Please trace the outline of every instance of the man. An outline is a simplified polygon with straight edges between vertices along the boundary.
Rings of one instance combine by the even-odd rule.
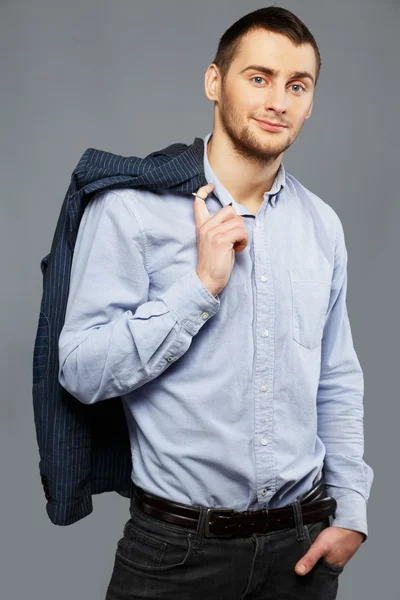
[[[366,507],[374,472],[363,460],[363,375],[353,345],[346,305],[347,255],[342,225],[335,211],[285,171],[281,158],[311,114],[320,65],[319,51],[310,32],[296,16],[281,7],[270,7],[245,15],[222,36],[216,57],[205,74],[205,93],[214,104],[214,130],[204,138],[204,169],[209,185],[201,187],[192,203],[189,195],[116,188],[100,194],[84,211],[76,242],[65,323],[59,339],[60,384],[83,403],[91,404],[122,395],[131,440],[134,492],[123,537],[119,540],[106,600],[128,598],[243,599],[336,599],[339,574],[367,536]]]

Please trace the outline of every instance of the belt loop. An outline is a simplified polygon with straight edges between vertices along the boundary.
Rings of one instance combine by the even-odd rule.
[[[195,507],[199,509],[199,517],[196,530],[193,548],[196,550],[202,550],[203,546],[205,529],[205,524],[207,513],[207,508],[203,507]]]
[[[293,508],[294,515],[294,519],[296,530],[296,537],[297,541],[302,541],[305,537],[305,528],[303,522],[302,510],[301,505],[299,500],[297,500],[290,504]]]
[[[129,508],[131,517],[132,519],[133,513],[133,508],[137,506],[137,502],[136,497],[134,492],[134,488],[133,488],[130,494],[130,503]]]

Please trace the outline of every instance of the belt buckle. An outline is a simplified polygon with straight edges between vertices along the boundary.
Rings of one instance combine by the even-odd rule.
[[[229,533],[225,535],[223,534],[215,534],[210,531],[210,516],[214,513],[222,513],[226,514],[227,513],[231,514],[235,512],[235,509],[231,508],[209,508],[206,512],[205,527],[205,531],[204,535],[207,537],[231,537],[231,534]]]

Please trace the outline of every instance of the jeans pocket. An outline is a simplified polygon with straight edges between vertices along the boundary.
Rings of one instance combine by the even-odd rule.
[[[305,552],[307,552],[320,533],[325,529],[330,526],[329,519],[328,517],[321,520],[310,523],[304,525],[305,529]],[[317,562],[314,568],[315,568],[319,565],[331,571],[330,573],[339,574],[343,571],[344,567],[327,562],[322,556]]]
[[[292,313],[293,339],[301,345],[309,349],[312,349],[320,344],[322,338],[325,318],[329,302],[330,294],[331,280],[329,279],[325,269],[301,269],[290,269],[290,277],[292,293]]]
[[[117,544],[116,558],[131,567],[146,571],[165,571],[185,565],[192,552],[194,533],[190,533],[183,529],[181,532],[163,527],[163,522],[159,524],[150,522],[145,519],[141,520],[139,514],[134,512],[125,525],[123,535]]]
[[[321,558],[320,561],[322,565],[331,570],[331,572],[338,574],[339,574],[343,571],[344,567],[339,565],[335,565],[326,561],[324,558]]]

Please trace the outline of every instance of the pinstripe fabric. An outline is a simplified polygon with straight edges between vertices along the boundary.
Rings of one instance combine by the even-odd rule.
[[[117,188],[144,188],[155,191],[172,190],[176,193],[191,193],[207,183],[204,172],[203,157],[204,141],[196,137],[192,145],[173,144],[144,158],[120,156],[92,148],[86,149],[72,173],[70,183],[64,198],[49,253],[40,262],[43,281],[43,289],[33,355],[33,382],[32,389],[35,426],[40,459],[39,471],[47,502],[46,509],[51,522],[58,525],[72,524],[88,515],[93,510],[92,495],[114,490],[127,498],[130,493],[132,467],[129,437],[121,400],[114,398],[89,406],[80,403],[58,383],[58,339],[64,322],[73,252],[80,221],[85,208],[94,193],[103,190]]]

